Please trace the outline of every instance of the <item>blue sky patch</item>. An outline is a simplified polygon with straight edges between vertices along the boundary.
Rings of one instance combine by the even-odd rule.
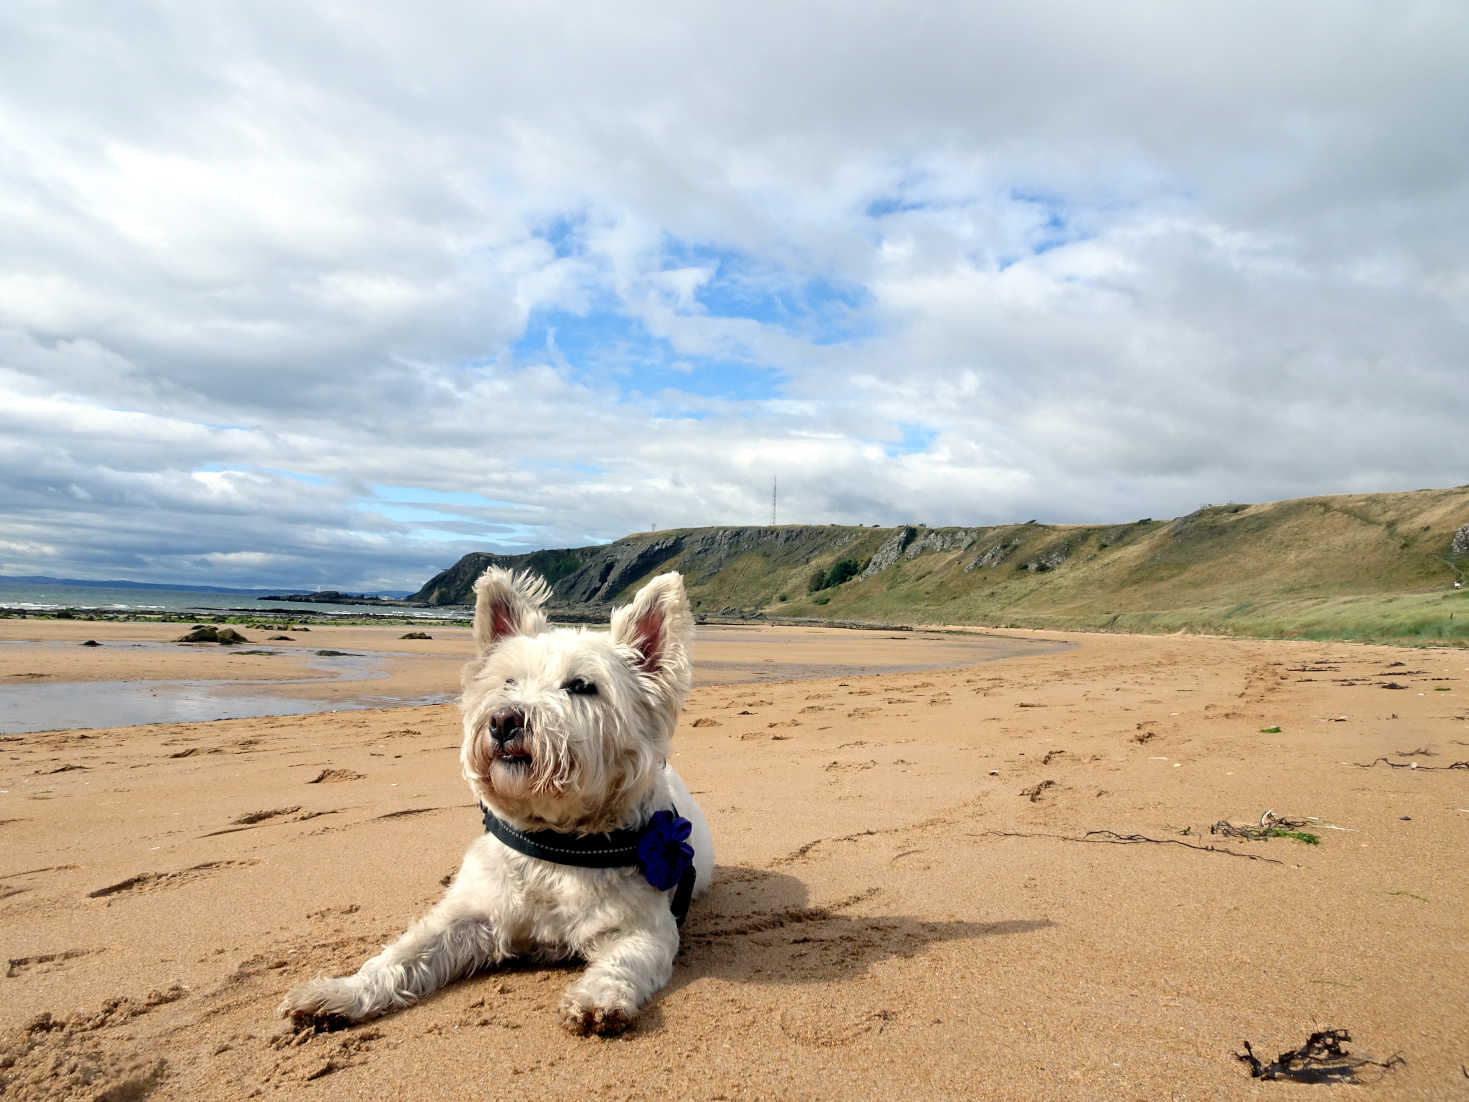
[[[536,312],[512,350],[521,361],[544,361],[549,355],[576,380],[591,385],[615,384],[624,395],[655,395],[666,389],[705,399],[758,400],[779,397],[785,375],[772,367],[704,357],[677,355],[670,341],[649,331],[637,318],[601,309],[583,315],[554,310]]]
[[[698,357],[685,357],[677,365],[652,367],[639,371],[636,379],[628,382],[625,388],[631,393],[653,396],[664,390],[675,391],[695,397],[745,402],[775,399],[781,395],[786,376],[776,368]],[[705,415],[702,411],[686,410],[680,415],[702,419]]]
[[[884,451],[890,457],[926,452],[931,444],[938,435],[937,431],[915,423],[902,423],[897,426],[901,434],[897,441],[889,441],[884,444]]]
[[[666,236],[663,248],[663,271],[705,267],[714,274],[694,292],[694,299],[706,316],[745,319],[779,328],[791,335],[825,346],[872,335],[873,326],[861,313],[872,303],[872,296],[861,284],[794,272],[741,251]]]
[[[903,213],[925,209],[930,205],[926,203],[893,196],[877,198],[871,201],[864,211],[868,217],[876,219],[899,213]]]
[[[268,467],[261,469],[267,473],[280,475],[308,485],[318,486],[327,485],[330,481],[324,477],[297,472],[281,468],[272,468]]]
[[[1010,198],[1015,202],[1034,206],[1039,217],[1039,224],[1031,242],[1032,255],[1038,255],[1075,242],[1087,239],[1093,235],[1082,231],[1073,224],[1065,198],[1052,193],[1017,189],[1011,191]]]
[[[557,258],[564,259],[581,253],[584,249],[584,230],[586,222],[585,213],[568,213],[554,216],[536,228],[535,235],[550,244]]]

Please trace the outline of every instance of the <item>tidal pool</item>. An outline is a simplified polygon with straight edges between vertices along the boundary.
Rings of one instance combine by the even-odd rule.
[[[306,663],[323,674],[319,677],[266,680],[224,679],[185,679],[106,681],[54,681],[0,685],[0,734],[18,734],[52,730],[91,729],[162,723],[193,722],[440,703],[455,695],[447,691],[409,700],[371,693],[371,681],[385,678],[387,662],[396,655],[376,652],[337,653],[328,657],[283,650],[271,653]],[[363,691],[343,699],[321,699],[291,693],[292,686],[315,686],[333,682],[364,682]],[[56,647],[54,643],[5,643],[6,647]],[[130,643],[128,647],[164,649],[172,644]]]

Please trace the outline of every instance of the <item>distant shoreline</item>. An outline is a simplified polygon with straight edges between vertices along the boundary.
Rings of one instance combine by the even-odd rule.
[[[422,602],[402,599],[374,597],[363,594],[352,594],[330,590],[310,593],[265,595],[255,598],[261,601],[276,601],[300,603],[323,604],[362,605],[398,607],[425,608],[430,607]]]
[[[39,609],[0,605],[0,619],[69,620],[94,622],[193,623],[201,621],[242,624],[265,619],[283,623],[364,624],[442,624],[465,625],[472,623],[474,610],[467,606],[438,606],[446,611],[436,615],[416,615],[382,612],[329,613],[311,609],[229,607],[224,609],[165,610],[105,609],[77,606]],[[699,625],[812,627],[873,631],[908,632],[923,630],[909,624],[807,618],[695,613],[695,620]],[[565,625],[606,623],[608,609],[547,609],[553,624]],[[941,628],[944,634],[992,634],[995,630],[978,624]],[[382,601],[384,607],[429,608],[419,604]],[[314,602],[346,605],[369,603],[342,600]]]
[[[266,608],[242,608],[177,610],[105,609],[82,607],[63,607],[42,609],[0,606],[0,619],[67,620],[96,622],[181,623],[201,622],[247,624],[252,621],[269,620],[283,624],[306,623],[351,625],[360,621],[372,624],[395,625],[449,624],[462,625],[472,622],[472,611],[467,609],[462,614],[422,615],[363,612],[334,614],[308,609]]]

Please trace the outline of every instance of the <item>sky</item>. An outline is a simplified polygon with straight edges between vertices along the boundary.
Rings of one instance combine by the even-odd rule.
[[[962,524],[1112,522],[1185,514],[1203,504],[1469,484],[1469,17],[1462,3],[1116,0],[1110,3],[618,3],[8,0],[0,14],[0,574],[410,591],[467,552],[580,546],[658,527],[769,523],[774,480],[779,523]]]

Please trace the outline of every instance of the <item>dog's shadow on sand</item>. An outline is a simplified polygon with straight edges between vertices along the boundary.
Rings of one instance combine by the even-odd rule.
[[[820,905],[810,905],[806,885],[795,877],[768,869],[718,866],[709,892],[693,902],[681,934],[681,946],[670,991],[704,976],[740,982],[792,984],[828,981],[862,973],[873,961],[916,955],[935,943],[1036,932],[1054,925],[1047,919],[1017,919],[997,921],[933,921],[910,916],[869,914],[867,903],[881,894],[874,888]]]

